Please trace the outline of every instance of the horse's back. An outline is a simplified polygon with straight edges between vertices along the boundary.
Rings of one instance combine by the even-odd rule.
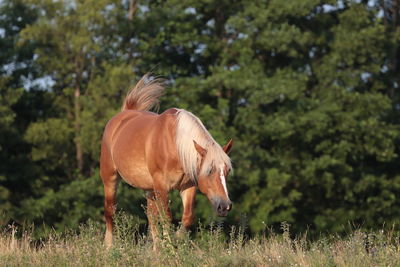
[[[136,118],[141,116],[144,114],[147,116],[153,116],[157,114],[155,114],[150,112],[146,112],[130,110],[126,110],[117,114],[110,119],[106,125],[104,130],[102,142],[106,142],[108,144],[114,140],[125,126],[130,123],[134,122]]]
[[[179,164],[175,150],[175,119],[176,109],[170,109],[159,115],[154,113],[148,112],[128,110],[122,111],[111,119],[106,126],[103,137],[102,146],[102,153],[109,153],[109,157],[112,162],[114,167],[123,179],[133,186],[147,190],[154,189],[154,184],[153,177],[155,172],[160,171],[170,171],[165,169],[170,169],[174,172],[178,169],[175,165]]]

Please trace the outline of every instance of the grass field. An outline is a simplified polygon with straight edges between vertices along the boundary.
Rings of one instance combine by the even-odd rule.
[[[160,240],[159,250],[155,253],[152,249],[153,245],[148,236],[139,233],[138,225],[132,217],[125,215],[121,215],[117,218],[114,245],[109,251],[105,250],[102,243],[104,225],[96,223],[89,223],[81,227],[78,232],[69,232],[61,234],[51,233],[44,239],[39,241],[33,241],[32,236],[28,231],[20,233],[16,227],[9,227],[0,234],[0,266],[154,266],[400,266],[399,235],[393,231],[369,233],[356,231],[343,238],[336,236],[321,238],[316,241],[309,241],[305,236],[297,238],[289,238],[289,225],[283,224],[283,234],[275,234],[270,232],[254,238],[246,238],[242,229],[232,228],[229,235],[225,235],[220,227],[214,226],[204,228],[200,227],[189,237],[186,233],[177,237],[171,229],[166,229]]]

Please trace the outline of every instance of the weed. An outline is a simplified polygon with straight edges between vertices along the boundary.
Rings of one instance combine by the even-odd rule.
[[[138,226],[141,222],[138,218],[124,213],[117,213],[115,223],[115,244],[110,250],[106,250],[103,245],[103,225],[99,223],[90,221],[86,224],[81,226],[78,231],[68,231],[61,233],[49,232],[48,236],[41,241],[33,241],[32,232],[20,230],[15,226],[11,226],[0,233],[0,266],[72,266],[76,267],[85,266],[273,266],[396,266],[400,265],[399,240],[399,234],[392,230],[388,231],[368,232],[356,230],[345,237],[341,237],[334,235],[322,237],[315,241],[309,241],[306,234],[300,237],[292,237],[290,231],[290,224],[282,223],[281,228],[282,234],[270,232],[266,235],[250,238],[245,235],[246,228],[244,223],[231,227],[229,234],[225,235],[221,224],[212,224],[206,227],[200,224],[195,233],[180,231],[176,235],[176,227],[170,224],[162,224],[158,225],[161,234],[159,250],[153,251],[153,245],[149,237],[141,232]]]

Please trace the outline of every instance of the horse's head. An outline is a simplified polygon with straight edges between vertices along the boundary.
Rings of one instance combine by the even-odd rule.
[[[200,173],[197,179],[198,187],[201,192],[206,195],[209,200],[213,206],[218,216],[226,216],[232,207],[232,203],[229,198],[226,183],[226,177],[228,176],[229,170],[226,164],[220,164],[219,166],[215,166],[211,168],[206,168],[209,170],[205,173]],[[200,169],[202,169],[204,162],[204,160],[207,155],[207,150],[198,144],[194,140],[194,145],[197,151],[200,155],[202,159]],[[232,147],[233,143],[231,139],[223,148],[224,152],[228,154]]]

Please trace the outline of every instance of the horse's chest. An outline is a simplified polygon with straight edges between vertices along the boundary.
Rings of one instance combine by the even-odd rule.
[[[184,180],[184,175],[182,172],[176,171],[170,171],[172,172],[168,172],[165,176],[165,183],[168,191],[174,189],[180,189],[181,186],[185,179]]]

